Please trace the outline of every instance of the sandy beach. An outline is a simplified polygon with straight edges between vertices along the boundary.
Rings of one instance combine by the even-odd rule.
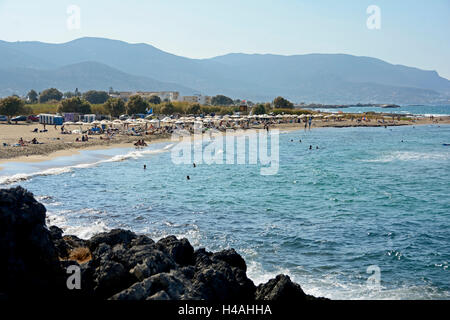
[[[49,160],[57,157],[78,154],[80,150],[104,149],[111,148],[132,147],[135,142],[143,138],[146,143],[150,143],[170,141],[170,134],[158,134],[139,136],[133,136],[118,134],[114,138],[109,140],[105,139],[105,135],[89,135],[89,142],[77,142],[75,138],[80,138],[81,134],[61,134],[60,127],[47,126],[48,132],[33,132],[36,127],[40,131],[44,128],[42,125],[36,123],[30,124],[5,124],[0,124],[0,163],[9,162],[37,162]],[[333,120],[314,120],[311,128],[332,127],[375,127],[386,126],[420,125],[435,124],[450,124],[450,117],[440,117],[433,120],[426,118],[421,118],[413,120],[393,120],[387,121],[383,124],[373,119],[369,121],[359,121],[347,119]],[[296,130],[304,128],[304,123],[277,123],[270,126],[272,128],[277,128],[281,130]],[[24,146],[15,146],[21,137],[27,144]],[[32,138],[36,138],[39,144],[30,144]],[[251,128],[263,128],[263,124],[251,126]]]

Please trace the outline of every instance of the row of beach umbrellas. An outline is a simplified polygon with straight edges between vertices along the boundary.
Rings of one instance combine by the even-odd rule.
[[[174,124],[197,123],[207,123],[219,121],[246,121],[255,119],[289,119],[317,118],[321,118],[342,117],[343,115],[304,114],[298,115],[286,114],[270,115],[265,114],[263,115],[252,115],[248,116],[230,115],[219,116],[191,117],[181,117],[177,119],[173,119],[169,117],[166,117],[161,120],[157,119],[138,119],[118,120],[108,121],[110,120],[95,121],[88,123],[79,121],[77,122],[65,122],[64,125],[90,125],[88,126],[97,125],[122,125],[126,124],[131,125],[139,125],[147,123],[154,124],[158,123]]]

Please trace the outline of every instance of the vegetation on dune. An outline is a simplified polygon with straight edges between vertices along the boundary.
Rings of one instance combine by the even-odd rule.
[[[83,99],[87,101],[92,104],[101,104],[105,103],[108,99],[109,98],[109,94],[105,91],[102,91],[90,90],[82,94]]]
[[[151,104],[161,104],[161,102],[162,102],[160,97],[155,95],[151,96],[148,100],[148,102]]]
[[[39,102],[42,103],[49,102],[47,101],[53,100],[60,101],[63,97],[63,93],[58,90],[55,88],[49,88],[51,89],[47,89],[41,92],[39,96]]]
[[[217,106],[223,105],[226,106],[233,105],[234,103],[234,101],[230,98],[226,96],[222,95],[217,95],[211,99],[211,101],[212,105]]]
[[[81,99],[78,97],[74,97],[72,98],[62,100],[58,106],[58,109],[57,109],[59,113],[73,113],[88,114],[92,113],[91,106],[86,100]]]
[[[114,117],[118,117],[123,114],[124,114],[126,110],[126,106],[124,101],[122,99],[118,98],[109,98],[105,103],[103,106],[104,111],[106,111],[106,114],[110,114]]]
[[[26,97],[27,97],[28,101],[28,102],[33,104],[38,102],[39,95],[38,94],[35,90],[34,91],[33,89],[29,91]]]
[[[28,112],[28,107],[26,107],[24,103],[20,98],[13,96],[12,96],[0,100],[0,114],[10,117]]]
[[[280,96],[276,98],[275,98],[273,102],[273,104],[275,108],[290,108],[290,109],[294,107],[293,103],[284,98]]]
[[[35,115],[43,113],[53,114],[70,112],[84,114],[109,115],[113,117],[118,117],[123,114],[133,115],[138,114],[147,114],[150,109],[154,115],[208,115],[231,115],[236,112],[245,115],[249,112],[241,110],[239,100],[234,101],[224,95],[218,95],[212,98],[213,104],[223,102],[217,105],[201,105],[197,103],[182,101],[162,101],[157,95],[146,99],[139,95],[131,96],[127,102],[119,98],[111,98],[106,91],[91,90],[82,94],[77,89],[73,92],[67,92],[63,94],[56,89],[51,88],[43,91],[38,95],[35,90],[30,90],[25,100],[12,96],[1,100],[0,108],[0,114],[11,116],[16,115]],[[293,114],[297,115],[318,113],[316,111],[294,108],[293,103],[282,97],[276,97],[272,103],[257,103],[252,110],[252,114],[258,115],[267,114]],[[361,115],[344,114],[343,118],[361,117]],[[370,119],[380,117],[367,112],[366,117]],[[111,87],[109,92],[114,92]]]
[[[125,108],[128,114],[132,114],[147,113],[147,109],[149,105],[147,101],[146,101],[139,95],[135,95],[130,97],[130,98],[127,102]]]

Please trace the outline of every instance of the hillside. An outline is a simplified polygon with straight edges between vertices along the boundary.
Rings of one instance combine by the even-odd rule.
[[[122,41],[99,38],[82,38],[61,44],[50,44],[39,42],[0,42],[0,74],[0,94],[5,95],[17,90],[17,94],[32,88],[38,89],[47,87],[48,82],[61,89],[86,88],[96,88],[105,90],[111,86],[117,90],[178,90],[185,94],[190,94],[195,91],[210,95],[225,94],[235,98],[250,99],[256,101],[270,100],[279,95],[284,96],[296,102],[347,103],[396,103],[400,104],[423,103],[437,103],[449,100],[450,92],[450,81],[439,76],[436,71],[426,71],[411,67],[390,64],[379,59],[340,54],[312,54],[287,56],[264,54],[230,54],[209,59],[191,59],[167,53],[147,44],[130,44]],[[94,68],[93,63],[99,63]]]

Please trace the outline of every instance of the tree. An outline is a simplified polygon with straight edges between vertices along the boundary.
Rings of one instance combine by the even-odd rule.
[[[223,95],[217,95],[211,99],[211,104],[217,106],[222,105],[226,106],[231,105],[233,105],[234,101],[230,98]]]
[[[263,104],[259,104],[253,108],[253,114],[257,115],[266,114],[266,109],[264,105]]]
[[[20,98],[11,96],[0,100],[0,113],[9,117],[20,114],[20,113],[24,113],[25,111],[24,103]]]
[[[145,101],[143,99],[140,95],[134,95],[132,96],[131,96],[126,104],[126,108],[127,114],[131,115],[136,114],[145,114],[148,107],[148,103]]]
[[[152,95],[148,100],[149,103],[154,104],[161,104],[161,99],[160,97],[156,95]]]
[[[175,112],[175,108],[172,103],[165,103],[165,104],[161,109],[161,114],[167,115],[172,114]]]
[[[62,99],[63,95],[60,91],[54,88],[50,88],[43,91],[41,93],[39,97],[39,102],[44,103],[49,101],[52,100],[60,101]]]
[[[293,104],[289,101],[280,96],[276,98],[275,98],[273,102],[275,108],[293,108]]]
[[[67,98],[71,98],[76,96],[75,93],[68,91],[69,92],[65,92],[63,95],[63,97],[67,99]]]
[[[188,114],[193,114],[195,115],[200,113],[201,111],[201,106],[198,104],[194,104],[190,106],[186,110]]]
[[[32,89],[32,90],[29,91],[27,95],[28,101],[33,104],[37,102],[38,100],[38,95],[36,91]]]
[[[123,114],[126,110],[125,104],[123,100],[119,98],[110,98],[105,102],[104,106],[112,116],[117,117],[118,117]]]
[[[83,94],[83,99],[84,99],[90,103],[95,104],[102,104],[106,102],[108,100],[109,96],[107,92],[103,91],[89,90]]]
[[[91,111],[91,106],[87,101],[83,100],[78,97],[71,97],[73,98],[66,99],[60,102],[59,106],[58,107],[58,112],[61,113],[72,113],[89,114],[93,111]]]

